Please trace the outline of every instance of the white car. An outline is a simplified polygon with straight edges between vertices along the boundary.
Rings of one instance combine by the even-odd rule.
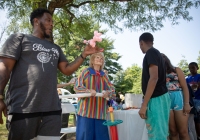
[[[66,103],[77,104],[78,100],[76,97],[74,98],[62,98],[61,101],[62,103]],[[58,95],[62,96],[65,95],[69,95],[73,93],[71,93],[67,90],[62,88],[58,88],[56,89],[61,91],[61,94]]]

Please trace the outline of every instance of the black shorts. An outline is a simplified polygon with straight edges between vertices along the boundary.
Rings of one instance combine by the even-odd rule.
[[[12,118],[10,122],[8,140],[30,140],[36,138],[38,139],[36,140],[42,140],[46,139],[51,140],[58,140],[60,139],[61,121],[61,111],[53,111],[49,112],[31,113],[16,113],[12,114]]]
[[[200,123],[200,111],[199,113],[195,107],[191,107],[193,108],[191,109],[190,114],[194,114],[194,122],[196,123]]]

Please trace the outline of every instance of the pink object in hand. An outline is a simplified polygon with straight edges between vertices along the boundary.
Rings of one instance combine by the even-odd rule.
[[[103,39],[99,36],[103,35],[100,33],[97,32],[99,31],[94,31],[94,34],[93,39],[87,40],[89,41],[85,40],[83,41],[86,45],[88,43],[93,47],[97,46],[96,45],[96,42],[101,42],[102,40]]]

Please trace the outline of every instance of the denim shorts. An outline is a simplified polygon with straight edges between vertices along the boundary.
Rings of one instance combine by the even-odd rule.
[[[170,109],[173,110],[178,111],[179,110],[183,110],[183,98],[182,91],[169,91],[169,93],[171,101],[171,105]]]

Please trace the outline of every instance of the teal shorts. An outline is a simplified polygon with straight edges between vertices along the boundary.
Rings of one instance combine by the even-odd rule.
[[[169,121],[170,109],[171,101],[168,93],[166,93],[162,95],[154,98],[152,98],[149,100],[146,114],[147,114],[147,119],[145,120],[146,124],[146,126],[148,133],[148,139],[151,140],[167,140],[168,134],[169,136],[168,130],[169,126]]]
[[[169,93],[171,101],[171,108],[169,109],[177,111],[179,110],[183,110],[183,98],[182,91],[169,91]]]

